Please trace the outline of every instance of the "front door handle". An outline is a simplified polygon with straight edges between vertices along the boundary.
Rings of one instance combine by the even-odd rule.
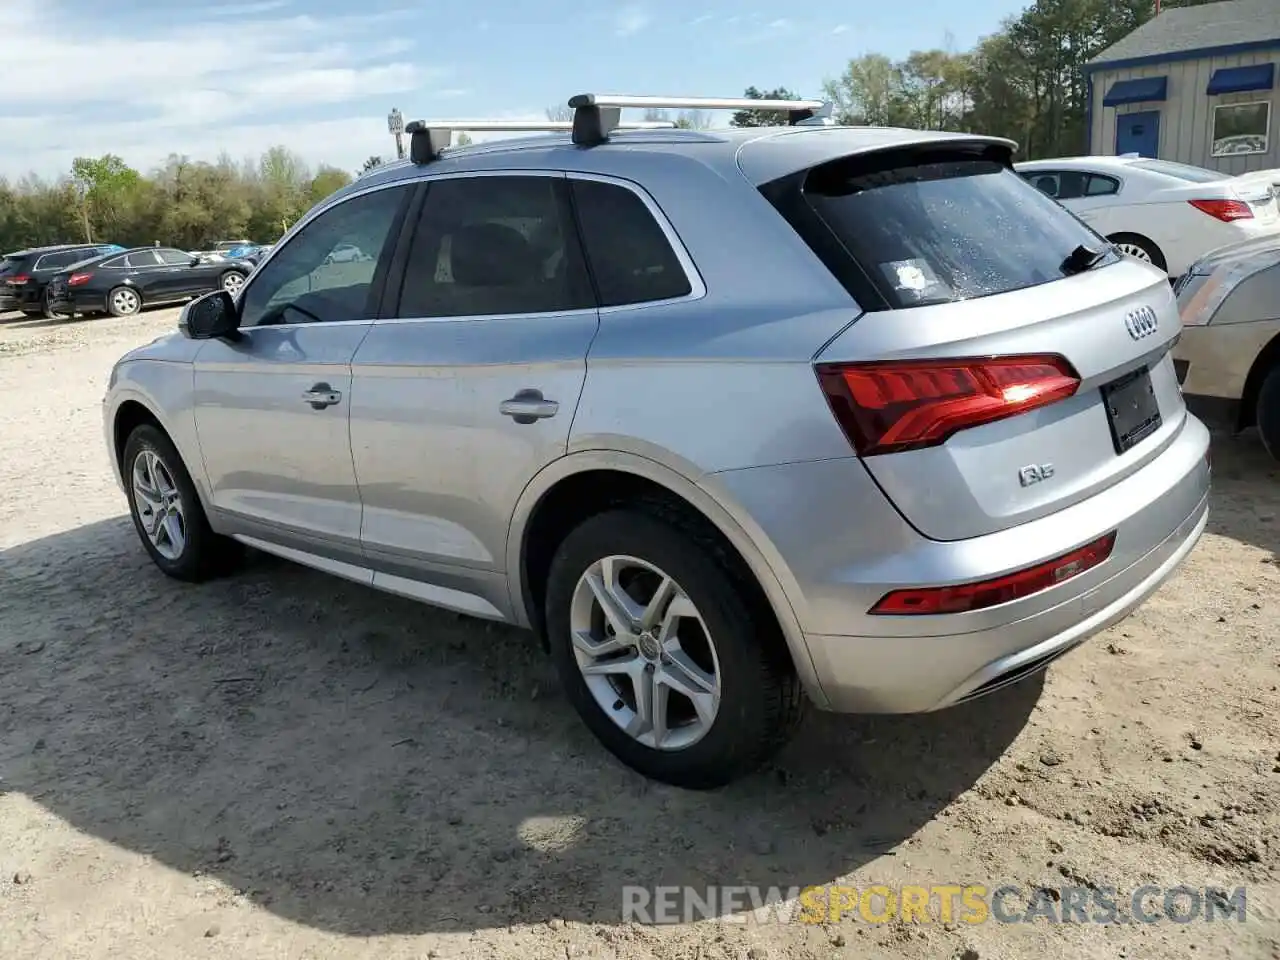
[[[521,389],[513,397],[499,403],[499,411],[502,415],[512,417],[515,422],[521,424],[532,424],[538,420],[555,416],[559,406],[558,402],[545,399],[538,389]]]
[[[341,392],[334,390],[326,383],[317,383],[308,391],[302,394],[303,401],[309,404],[313,409],[320,410],[341,402],[342,396]]]

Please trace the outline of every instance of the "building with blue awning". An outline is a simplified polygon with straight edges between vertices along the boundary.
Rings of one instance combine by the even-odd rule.
[[[1104,51],[1087,65],[1089,154],[1118,155],[1132,153],[1202,166],[1233,174],[1280,167],[1280,130],[1276,130],[1277,86],[1280,61],[1280,0],[1221,0],[1197,6],[1167,9]]]

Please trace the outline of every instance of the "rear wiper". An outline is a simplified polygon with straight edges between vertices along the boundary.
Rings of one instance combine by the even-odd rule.
[[[1074,249],[1063,261],[1060,267],[1061,271],[1068,276],[1087,271],[1097,265],[1107,256],[1108,249],[1096,250],[1082,243]]]

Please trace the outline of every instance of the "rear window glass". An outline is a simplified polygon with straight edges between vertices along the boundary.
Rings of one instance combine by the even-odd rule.
[[[1134,161],[1131,165],[1136,168],[1158,173],[1191,182],[1203,183],[1229,179],[1228,175],[1218,172],[1195,166],[1168,161],[1151,159]]]
[[[889,165],[883,161],[840,161],[812,170],[803,187],[804,200],[853,260],[889,309],[951,302],[1004,293],[1064,278],[1063,262],[1081,244],[1104,252],[1108,245],[1085,225],[997,160],[964,158]]]
[[[7,274],[15,272],[24,265],[24,258],[16,257],[6,257],[0,263],[0,273]]]

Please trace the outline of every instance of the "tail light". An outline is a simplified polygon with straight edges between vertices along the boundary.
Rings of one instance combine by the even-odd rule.
[[[860,457],[940,445],[956,432],[1021,414],[1072,396],[1081,384],[1078,376],[1066,359],[1054,354],[1004,357],[819,364],[816,373],[837,421]]]
[[[1232,222],[1237,220],[1253,218],[1253,213],[1249,204],[1245,201],[1229,199],[1194,199],[1187,202],[1197,209],[1223,222]]]
[[[25,274],[17,274],[12,276],[5,278],[5,283],[10,286],[20,286],[24,285],[30,280],[30,276]]]
[[[973,583],[943,587],[917,588],[891,591],[873,606],[870,613],[876,615],[931,615],[957,613],[982,609],[1024,598],[1075,577],[1101,564],[1112,554],[1116,536],[1114,531],[1069,553],[1029,568],[997,578]]]
[[[75,286],[83,284],[89,281],[93,276],[93,272],[84,272],[80,273],[75,273],[71,275],[67,282],[69,286]]]

